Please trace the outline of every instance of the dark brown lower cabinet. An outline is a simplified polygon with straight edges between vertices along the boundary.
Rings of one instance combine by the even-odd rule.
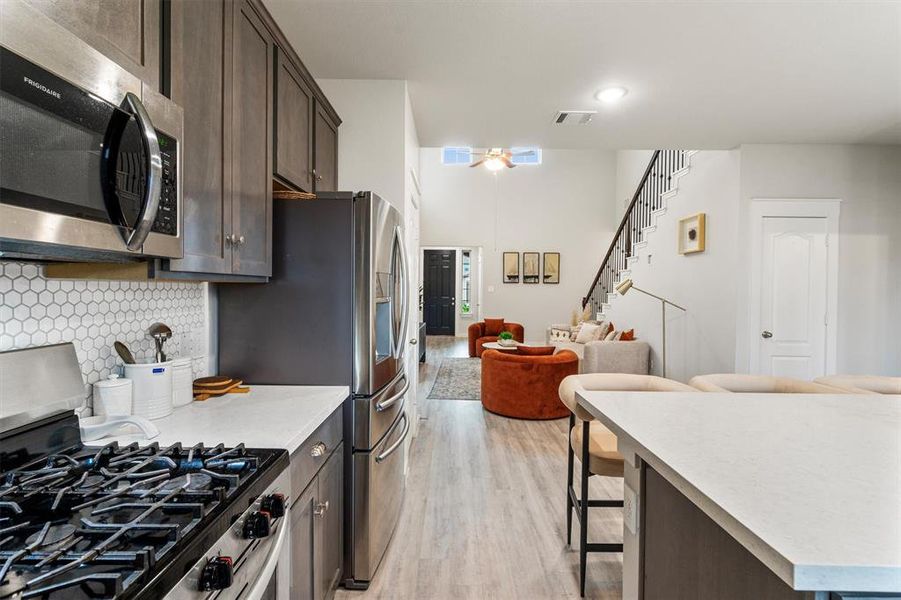
[[[333,596],[340,578],[343,549],[343,446],[339,445],[291,508],[291,575],[290,598],[324,600]]]
[[[794,591],[773,572],[652,468],[645,466],[645,475],[643,507],[643,562],[642,597],[646,600],[694,600],[717,599],[742,600],[814,600],[814,593]]]

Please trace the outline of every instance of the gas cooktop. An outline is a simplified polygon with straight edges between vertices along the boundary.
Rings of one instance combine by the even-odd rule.
[[[79,440],[77,418],[70,414],[27,426],[4,434],[0,461],[0,598],[108,598],[161,597],[229,526],[234,519],[288,464],[285,450],[246,449],[241,445],[232,448],[151,444],[147,446],[110,444],[100,447],[84,447]]]

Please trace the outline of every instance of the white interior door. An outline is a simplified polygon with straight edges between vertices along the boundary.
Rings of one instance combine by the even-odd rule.
[[[752,373],[797,378],[807,380],[826,374],[827,338],[827,323],[829,288],[828,223],[825,217],[795,217],[763,216],[760,239],[759,312],[755,320],[760,330],[756,332],[757,349],[752,354]]]

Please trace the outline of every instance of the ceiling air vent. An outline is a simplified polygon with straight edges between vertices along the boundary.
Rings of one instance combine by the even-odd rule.
[[[558,125],[585,125],[591,122],[592,118],[598,112],[594,110],[569,110],[565,111],[558,111],[554,119],[554,123]]]

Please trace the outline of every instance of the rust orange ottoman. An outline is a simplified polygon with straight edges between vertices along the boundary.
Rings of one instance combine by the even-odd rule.
[[[569,375],[578,374],[579,357],[568,349],[557,353],[540,355],[499,352],[495,350],[486,350],[482,355],[481,401],[486,410],[504,416],[525,419],[542,420],[566,417],[571,413],[560,400],[558,388],[562,380]],[[536,352],[535,347],[528,352]]]

